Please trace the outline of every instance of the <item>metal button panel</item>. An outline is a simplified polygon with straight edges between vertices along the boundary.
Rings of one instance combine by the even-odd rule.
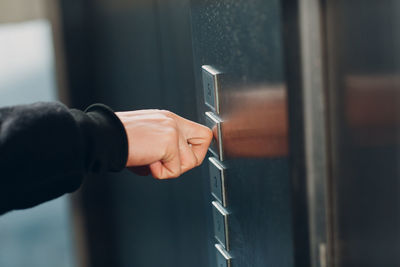
[[[215,199],[218,200],[224,207],[228,206],[226,204],[225,179],[225,167],[215,158],[210,156],[209,161],[209,168],[210,180],[211,192]]]
[[[214,68],[214,67],[208,65],[204,65],[203,67],[202,65],[202,75],[203,85],[205,104],[218,114],[220,113],[219,96],[219,77],[222,73]]]
[[[231,263],[232,257],[220,244],[215,244],[216,250],[216,257],[217,267],[231,267]]]
[[[210,128],[213,132],[214,137],[209,148],[209,152],[210,151],[221,161],[225,160],[224,159],[223,148],[222,142],[223,143],[221,131],[221,125],[222,121],[218,116],[211,112],[205,112],[205,118],[206,126]]]
[[[212,202],[213,208],[214,230],[214,234],[217,241],[228,251],[229,251],[229,247],[228,226],[228,217],[229,213],[226,210],[219,202],[215,201]]]

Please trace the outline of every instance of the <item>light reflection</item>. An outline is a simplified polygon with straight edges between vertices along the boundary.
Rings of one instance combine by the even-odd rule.
[[[400,144],[400,131],[399,127],[400,123],[400,75],[349,75],[345,80],[345,117],[352,138],[354,143],[363,146],[379,146]]]
[[[246,87],[245,91],[238,90],[222,96],[222,116],[223,122],[221,127],[224,153],[227,158],[250,158],[259,157],[268,158],[283,157],[288,155],[288,122],[287,105],[286,88],[282,85],[271,85],[269,86],[254,86],[251,88]],[[215,129],[213,129],[214,136],[217,137]]]

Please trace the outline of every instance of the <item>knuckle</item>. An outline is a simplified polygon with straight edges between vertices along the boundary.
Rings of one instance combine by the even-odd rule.
[[[202,163],[204,159],[204,157],[200,159],[195,158],[197,159],[196,162],[196,166],[200,166]]]
[[[166,132],[165,136],[164,137],[166,140],[166,142],[175,144],[176,143],[178,142],[178,134],[175,128],[169,128],[165,130]]]
[[[164,124],[168,127],[170,127],[174,129],[175,130],[177,130],[177,125],[176,121],[173,118],[167,117],[165,118],[164,119]]]
[[[158,179],[163,179],[160,174],[152,174],[153,178]]]
[[[178,170],[176,170],[172,172],[169,178],[178,178],[180,176],[181,172]]]
[[[179,133],[178,132],[176,127],[169,127],[165,129],[165,133],[164,138],[169,142],[173,142],[174,144],[178,142]]]
[[[164,175],[162,174],[161,174],[160,173],[156,179],[161,180],[168,178]]]
[[[165,116],[169,117],[173,117],[174,113],[170,112],[172,111],[166,110],[159,110],[159,112]]]

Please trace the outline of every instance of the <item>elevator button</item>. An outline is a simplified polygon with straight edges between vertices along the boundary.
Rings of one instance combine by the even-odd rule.
[[[222,73],[214,68],[214,67],[207,65],[203,65],[202,68],[202,75],[204,94],[205,104],[211,108],[212,110],[218,114],[220,113],[219,96],[219,82],[220,76]]]
[[[211,112],[206,112],[205,115],[205,120],[206,126],[210,128],[213,132],[214,137],[211,142],[209,149],[220,161],[224,161],[223,148],[223,143],[221,131],[221,125],[222,121],[221,120],[218,116]]]
[[[226,207],[226,202],[225,181],[225,167],[215,158],[210,156],[209,161],[209,170],[210,178],[211,192],[214,197],[225,207]]]
[[[229,251],[228,227],[228,217],[229,213],[226,211],[227,210],[220,205],[217,201],[212,201],[213,208],[214,230],[214,234],[216,239],[225,249]]]
[[[216,257],[217,267],[231,267],[231,263],[232,257],[220,244],[215,244],[216,250]]]

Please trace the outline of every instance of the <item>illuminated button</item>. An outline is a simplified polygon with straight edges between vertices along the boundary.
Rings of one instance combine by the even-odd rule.
[[[220,161],[224,161],[223,148],[223,142],[221,132],[221,125],[222,121],[221,120],[218,116],[211,112],[205,112],[205,120],[206,126],[210,128],[213,132],[214,138],[213,138],[210,146],[209,149]]]
[[[205,104],[218,114],[220,113],[219,94],[219,82],[220,76],[222,73],[214,68],[214,67],[207,65],[203,65],[202,68],[202,75],[203,85]]]
[[[226,202],[225,181],[225,167],[215,158],[210,156],[209,161],[209,168],[210,180],[211,192],[214,197],[225,207],[226,207]]]
[[[229,251],[228,227],[228,217],[229,213],[226,210],[219,202],[215,201],[212,202],[213,208],[214,230],[214,234],[217,241],[228,251]]]

